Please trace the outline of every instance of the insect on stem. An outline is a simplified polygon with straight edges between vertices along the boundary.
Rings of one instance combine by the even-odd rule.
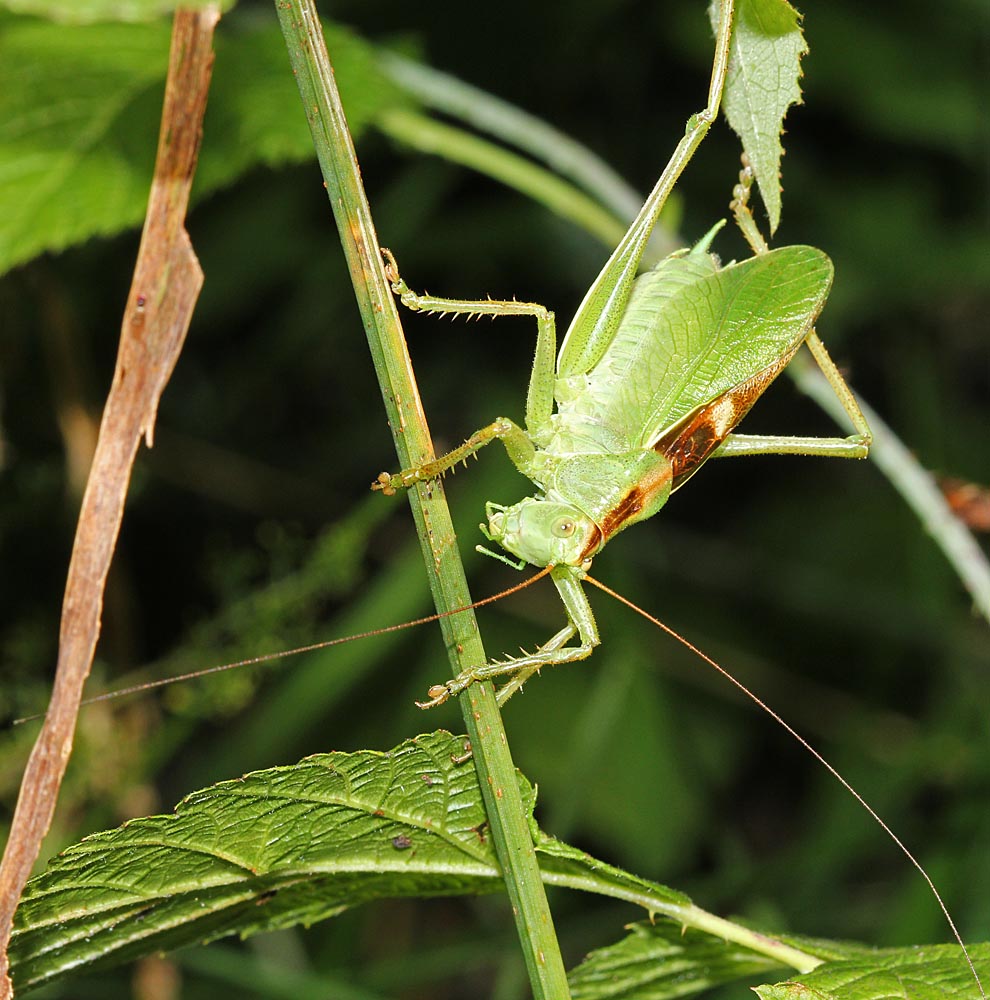
[[[669,626],[595,578],[587,574],[584,580],[635,612],[676,640],[719,673],[768,715],[821,764],[866,811],[897,846],[926,882],[941,910],[955,940],[961,949],[983,999],[987,998],[982,982],[964,941],[956,926],[942,897],[926,870],[909,849],[874,809],[838,770],[811,744],[762,699],[717,662]]]

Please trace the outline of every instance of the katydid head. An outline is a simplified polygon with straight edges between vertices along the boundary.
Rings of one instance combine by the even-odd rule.
[[[487,528],[482,524],[483,533],[491,540],[497,542],[507,551],[536,566],[565,565],[582,565],[589,557],[589,550],[601,533],[594,521],[573,505],[529,496],[510,508],[490,503],[485,506],[488,520]]]

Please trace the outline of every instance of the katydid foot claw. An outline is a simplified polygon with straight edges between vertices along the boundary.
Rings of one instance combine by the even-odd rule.
[[[465,670],[458,676],[446,682],[432,686],[427,690],[428,700],[414,703],[420,708],[425,710],[441,705],[453,697],[459,695],[476,682],[481,679],[473,670]]]
[[[386,496],[394,495],[397,490],[409,488],[417,483],[424,482],[437,477],[437,474],[430,474],[428,467],[407,469],[395,474],[381,472],[371,485],[371,491],[380,491]]]
[[[399,283],[401,279],[395,257],[391,250],[385,247],[381,247],[380,252],[385,262],[384,268],[387,279],[393,286]]]
[[[395,477],[386,472],[381,472],[371,485],[371,491],[380,491],[386,496],[391,496],[395,494],[396,490],[396,486],[394,482]]]
[[[416,701],[415,703],[418,708],[425,710],[438,706],[446,702],[454,692],[450,688],[449,684],[438,684],[430,687],[427,693],[429,700],[425,701]]]

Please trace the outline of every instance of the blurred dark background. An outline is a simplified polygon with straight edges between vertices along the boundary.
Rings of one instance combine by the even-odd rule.
[[[250,656],[429,613],[429,603],[406,501],[368,495],[368,483],[395,459],[316,161],[280,170],[258,169],[196,205],[189,226],[207,278],[186,348],[161,405],[155,450],[140,455],[108,595],[92,690]],[[655,519],[617,538],[596,562],[594,573],[720,659],[823,751],[925,863],[968,939],[990,937],[990,741],[987,626],[935,544],[872,464],[768,458],[708,465]],[[990,306],[988,66],[990,21],[979,0],[889,4],[806,1],[805,105],[787,117],[783,221],[775,241],[817,244],[835,259],[837,283],[819,329],[838,363],[928,470],[972,483],[990,483],[988,310]],[[783,930],[896,944],[948,938],[928,888],[860,807],[793,740],[687,652],[593,591],[604,642],[589,664],[544,674],[505,710],[516,763],[539,786],[542,827],[616,864],[688,892],[703,907]],[[456,706],[421,715],[411,701],[448,672],[437,630],[429,628],[86,711],[50,850],[133,815],[166,810],[195,787],[319,751],[387,748],[424,729],[461,727]],[[3,338],[0,512],[2,695],[13,715],[42,709],[55,654],[59,608],[87,451],[110,376],[138,235],[134,232],[38,259],[0,280]],[[342,0],[322,12],[537,114],[595,150],[642,192],[649,189],[707,90],[711,37],[701,3],[504,3],[491,8]],[[400,149],[372,130],[357,148],[379,230],[413,287],[454,296],[520,297],[553,307],[562,330],[607,252],[591,238],[491,180]],[[320,996],[407,997],[526,996],[510,920],[501,899],[371,905],[309,930],[180,955],[183,995],[276,996],[265,980],[332,983]],[[521,419],[534,332],[528,322],[465,323],[408,317],[406,328],[438,450],[501,414]],[[519,581],[511,571],[473,553],[485,499],[511,503],[530,490],[499,451],[445,481],[476,597]],[[694,240],[725,212],[737,169],[738,141],[720,123],[681,180],[683,238]],[[480,613],[491,655],[542,642],[560,626],[561,607],[549,583]],[[551,897],[568,961],[613,940],[638,912],[606,901],[556,893]],[[831,434],[829,420],[782,379],[747,422],[746,430]],[[74,984],[64,995],[166,995],[175,970],[154,963]],[[8,806],[33,733],[4,735],[0,780]],[[221,34],[275,18],[268,3],[244,3],[220,25]],[[745,252],[728,234],[718,248],[727,257]]]

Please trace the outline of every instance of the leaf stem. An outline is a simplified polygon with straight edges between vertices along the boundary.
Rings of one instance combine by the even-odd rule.
[[[824,962],[822,958],[801,950],[779,939],[718,916],[695,905],[684,906],[668,903],[646,890],[640,891],[625,887],[602,883],[594,878],[571,873],[565,874],[545,872],[543,877],[546,884],[593,892],[644,907],[652,915],[661,914],[681,925],[739,945],[757,954],[763,955],[803,973],[809,972]]]
[[[932,474],[926,470],[895,433],[863,399],[857,396],[857,401],[872,431],[873,439],[869,456],[916,516],[921,524],[941,550],[972,598],[974,607],[985,620],[990,622],[990,563],[970,530],[952,510]],[[803,357],[796,357],[787,370],[799,388],[837,421],[844,422],[848,419],[824,377]]]
[[[395,108],[382,113],[377,120],[378,127],[391,138],[419,152],[443,156],[450,161],[483,173],[526,195],[560,216],[573,222],[608,246],[616,245],[624,234],[626,227],[612,212],[567,181],[538,164],[507,149],[463,130],[437,121],[418,112],[403,108]]]
[[[313,0],[276,0],[276,7],[344,249],[401,465],[419,465],[433,457],[432,446],[391,290],[384,273],[377,237]],[[515,771],[491,684],[474,684],[460,700],[493,838],[535,997],[547,1000],[567,1000],[569,991]],[[428,483],[408,492],[438,613],[471,603],[441,483]],[[454,674],[487,660],[472,611],[440,621]]]

